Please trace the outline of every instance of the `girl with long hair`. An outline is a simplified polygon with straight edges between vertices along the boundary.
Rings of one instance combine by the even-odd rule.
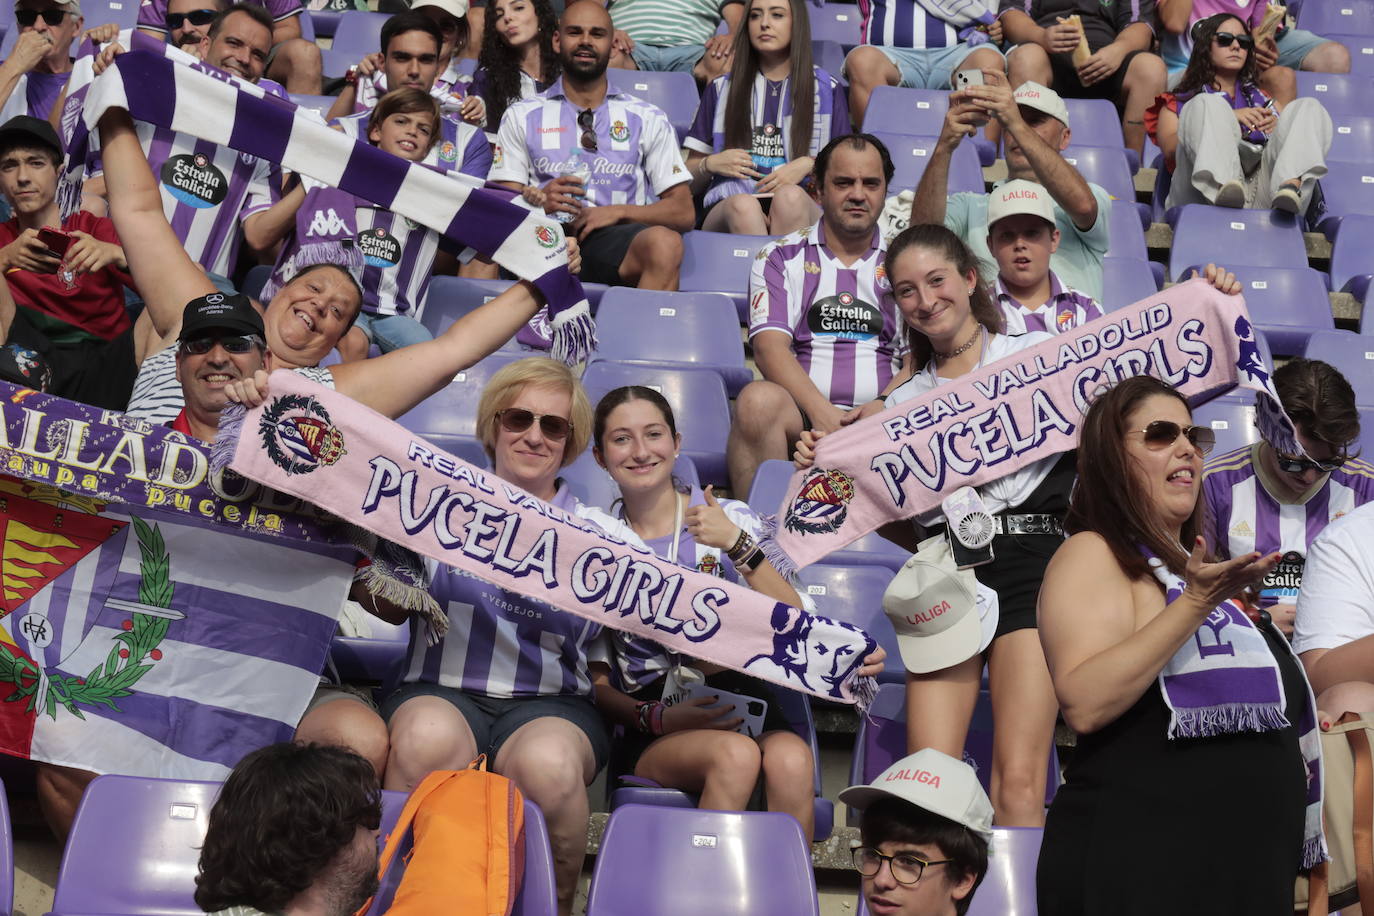
[[[820,209],[802,185],[811,173],[815,155],[832,138],[850,132],[846,89],[830,74],[814,65],[806,0],[749,0],[744,25],[736,31],[731,72],[712,81],[704,92],[695,123],[684,141],[694,194],[704,194],[704,230],[780,236],[814,223]]]
[[[1174,174],[1166,204],[1171,207],[1195,202],[1233,208],[1271,208],[1293,214],[1305,213],[1316,181],[1327,172],[1325,158],[1333,136],[1330,116],[1316,99],[1300,98],[1284,104],[1270,97],[1258,86],[1254,39],[1245,23],[1231,14],[1216,14],[1193,25],[1194,44],[1187,68],[1174,91],[1161,94],[1146,113],[1146,128],[1165,155],[1166,166]]]
[[[488,132],[495,133],[507,108],[516,101],[532,97],[550,85],[558,78],[561,68],[551,40],[558,27],[558,20],[548,0],[493,0],[485,14],[479,65],[474,77],[473,90],[485,100]]]

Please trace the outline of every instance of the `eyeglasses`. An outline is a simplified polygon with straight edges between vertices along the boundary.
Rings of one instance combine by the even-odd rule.
[[[1214,39],[1218,47],[1223,48],[1227,48],[1234,42],[1238,43],[1240,47],[1248,51],[1253,48],[1254,40],[1252,36],[1243,34],[1235,34],[1223,31],[1220,31],[1214,34]]]
[[[870,847],[859,846],[852,850],[852,860],[855,868],[863,877],[872,877],[878,874],[884,862],[889,863],[893,877],[899,884],[914,885],[918,883],[927,867],[949,864],[954,860],[927,861],[911,853],[900,853],[894,856],[887,856]]]
[[[182,28],[184,21],[196,26],[205,26],[212,22],[217,14],[214,9],[198,9],[183,13],[168,13],[165,18],[165,23],[168,30],[176,30]]]
[[[594,153],[598,150],[597,140],[594,130],[594,110],[586,109],[579,112],[577,119],[577,125],[582,131],[580,140],[581,148]]]
[[[1313,470],[1323,473],[1329,473],[1342,467],[1347,459],[1347,455],[1342,455],[1329,459],[1315,460],[1294,456],[1290,456],[1276,451],[1277,464],[1282,472],[1295,474]]]
[[[562,440],[568,436],[572,428],[572,424],[568,419],[554,415],[541,415],[522,408],[508,408],[497,412],[496,416],[505,430],[514,433],[522,433],[531,427],[534,422],[538,420],[541,434],[546,438],[554,440]]]
[[[241,335],[220,337],[211,335],[189,339],[181,342],[180,347],[184,352],[194,355],[203,355],[209,352],[217,343],[227,352],[231,354],[244,354],[256,347],[260,348],[265,346],[264,340],[256,335]]]
[[[47,9],[40,11],[28,9],[15,10],[15,18],[19,25],[26,28],[34,25],[40,14],[47,26],[54,27],[60,24],[68,12],[60,9]]]
[[[1209,427],[1192,425],[1183,427],[1173,421],[1157,420],[1151,422],[1142,430],[1128,431],[1142,433],[1146,446],[1154,450],[1161,450],[1174,444],[1181,435],[1185,435],[1190,443],[1203,455],[1209,454],[1215,444],[1215,432]]]

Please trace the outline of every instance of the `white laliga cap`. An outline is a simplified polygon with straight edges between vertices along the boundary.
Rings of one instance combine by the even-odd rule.
[[[964,826],[986,840],[991,840],[993,811],[989,798],[979,782],[975,771],[967,764],[935,749],[926,748],[899,760],[877,777],[871,784],[849,787],[839,793],[839,800],[853,809],[862,810],[884,798],[896,798]]]
[[[410,10],[417,10],[427,6],[437,7],[447,12],[456,18],[461,19],[465,17],[469,8],[469,0],[414,0],[410,6]]]
[[[972,657],[980,651],[983,629],[977,604],[977,582],[972,570],[955,570],[946,550],[943,554],[918,553],[907,560],[902,571],[889,586],[883,598],[883,607],[894,629],[903,663],[912,673],[925,673],[949,667]]]
[[[1033,109],[1055,118],[1065,125],[1069,127],[1069,115],[1067,107],[1060,96],[1053,90],[1034,81],[1026,81],[1015,90],[1013,98],[1017,105]]]
[[[1056,223],[1054,211],[1054,203],[1046,188],[1041,184],[1021,179],[1015,179],[1004,183],[995,187],[989,196],[987,215],[987,224],[990,228],[998,221],[1011,215],[1026,214],[1040,217],[1052,225]]]

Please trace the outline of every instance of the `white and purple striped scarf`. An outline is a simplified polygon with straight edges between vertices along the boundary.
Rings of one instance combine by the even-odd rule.
[[[1265,639],[1238,601],[1228,599],[1219,604],[1203,621],[1193,638],[1186,640],[1161,671],[1158,679],[1162,696],[1171,713],[1167,734],[1170,739],[1205,737],[1228,733],[1276,731],[1291,725],[1284,713],[1287,703],[1280,669]],[[1322,760],[1315,699],[1309,683],[1303,677],[1306,699],[1297,729],[1307,777],[1303,867],[1308,869],[1327,859],[1322,827]],[[1168,603],[1178,599],[1186,583],[1148,550],[1141,548],[1153,573],[1164,588]],[[1301,664],[1286,640],[1279,639],[1295,666]]]
[[[103,74],[72,95],[62,122],[72,124],[66,169],[58,195],[64,213],[77,209],[89,140],[105,110],[124,109],[136,120],[168,128],[271,161],[428,226],[456,242],[482,252],[519,277],[535,284],[550,305],[554,357],[569,363],[581,362],[595,347],[594,325],[580,284],[567,268],[567,243],[557,222],[509,201],[508,196],[488,192],[350,138],[288,104],[239,83],[211,67],[175,64],[163,51],[147,48],[120,54]]]

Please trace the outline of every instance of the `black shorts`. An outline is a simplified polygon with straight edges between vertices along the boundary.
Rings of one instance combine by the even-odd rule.
[[[1053,88],[1062,96],[1074,98],[1103,98],[1117,103],[1119,108],[1124,101],[1123,92],[1124,80],[1134,56],[1145,52],[1134,50],[1127,53],[1120,66],[1110,77],[1090,86],[1083,86],[1079,79],[1077,71],[1072,62],[1072,56],[1068,53],[1049,54],[1053,75]]]
[[[403,703],[417,696],[432,696],[449,701],[460,713],[473,733],[478,754],[487,754],[489,765],[493,763],[501,747],[520,727],[539,718],[550,717],[564,719],[579,728],[587,737],[593,750],[597,770],[603,769],[608,759],[610,744],[605,725],[594,703],[585,696],[559,695],[505,698],[485,696],[433,683],[417,682],[402,685],[383,702],[380,709],[383,719],[389,721]]]
[[[994,562],[973,569],[978,581],[994,590],[998,594],[999,614],[996,637],[1021,629],[1037,628],[1036,611],[1040,587],[1050,560],[1063,541],[1061,535],[1018,535],[997,535],[993,540]]]
[[[582,265],[580,279],[585,282],[593,282],[608,285],[624,285],[618,269],[626,257],[629,248],[636,236],[649,227],[636,223],[621,223],[593,231],[581,243]]]
[[[127,409],[137,371],[132,326],[110,341],[91,339],[70,343],[54,343],[24,317],[24,308],[17,308],[10,330],[8,341],[39,351],[48,360],[52,373],[49,393],[93,406],[122,411]]]

